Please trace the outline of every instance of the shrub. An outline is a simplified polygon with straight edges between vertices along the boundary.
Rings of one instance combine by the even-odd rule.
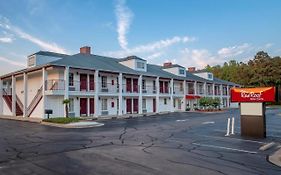
[[[59,118],[55,118],[43,119],[44,122],[56,123],[61,124],[65,124],[75,122],[77,122],[81,119],[77,118],[72,118],[58,117]]]
[[[220,105],[220,98],[202,97],[204,98],[199,99],[199,105],[203,107],[203,109],[208,109],[208,110],[219,107]]]

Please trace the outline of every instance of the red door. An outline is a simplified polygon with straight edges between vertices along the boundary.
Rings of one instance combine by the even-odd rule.
[[[138,79],[133,79],[133,92],[138,92]]]
[[[132,79],[128,78],[126,80],[126,92],[132,92],[131,85],[131,80]]]
[[[94,98],[90,98],[90,114],[94,114],[95,104]]]
[[[87,75],[85,74],[80,74],[80,91],[87,91]]]
[[[89,83],[90,88],[89,86],[90,90],[90,91],[94,91],[95,85],[94,80],[95,82],[94,77],[94,75],[90,75],[89,77],[90,85]]]
[[[134,113],[138,113],[138,99],[133,99],[133,111]]]
[[[126,109],[127,113],[128,114],[132,113],[132,100],[130,99],[126,99],[126,107],[127,111]]]
[[[154,97],[153,102],[153,112],[156,112],[156,99]]]
[[[80,115],[82,116],[86,116],[87,114],[87,98],[80,98]]]
[[[164,92],[164,93],[168,93],[168,82],[164,82],[164,89],[165,87]]]
[[[160,93],[163,93],[163,81],[160,81],[159,83],[160,89]]]

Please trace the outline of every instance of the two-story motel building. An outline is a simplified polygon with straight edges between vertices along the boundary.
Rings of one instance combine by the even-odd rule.
[[[208,72],[196,72],[194,67],[187,70],[182,66],[170,63],[166,63],[162,66],[148,64],[146,60],[135,56],[131,56],[120,59],[101,56],[91,54],[91,48],[87,46],[80,48],[80,53],[73,55],[68,55],[51,52],[41,51],[28,56],[27,63],[27,68],[4,75],[0,77],[0,113],[4,115],[45,118],[45,110],[49,109],[53,111],[52,117],[58,117],[65,116],[64,104],[61,102],[65,99],[69,99],[69,116],[81,117],[86,116],[101,117],[99,116],[114,115],[135,114],[185,111],[187,107],[192,110],[197,107],[199,98],[207,96],[212,98],[219,97],[221,100],[221,107],[227,108],[232,106],[229,99],[230,88],[238,85],[233,83],[218,79]]]

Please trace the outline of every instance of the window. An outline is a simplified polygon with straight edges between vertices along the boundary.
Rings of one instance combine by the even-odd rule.
[[[107,77],[106,76],[102,76],[101,79],[102,84],[102,88],[106,88],[107,86]]]
[[[28,60],[28,67],[35,66],[35,56],[31,56],[33,57],[29,57]]]
[[[146,99],[142,99],[142,109],[144,109],[145,111],[146,107]]]
[[[176,106],[176,100],[173,100],[173,105],[175,109]]]
[[[146,88],[146,81],[144,80],[142,80],[142,89],[145,90]]]
[[[69,112],[74,112],[74,100],[75,99],[71,98],[69,100]]]
[[[69,86],[74,86],[74,74],[73,73],[69,73]]]
[[[153,90],[156,94],[156,82],[157,81],[153,80]]]
[[[103,111],[107,111],[107,99],[101,99],[101,110]]]
[[[143,62],[139,62],[138,60],[137,64],[137,68],[140,69],[144,69],[145,68],[145,64]]]
[[[184,90],[183,85],[183,83],[180,83],[180,91],[183,91]]]
[[[117,89],[119,89],[119,78],[117,77],[116,81]]]
[[[183,69],[179,69],[179,73],[180,75],[184,75],[185,74],[185,70]]]
[[[208,73],[208,79],[213,79],[213,75],[210,73]]]
[[[167,100],[168,99],[164,98],[164,105],[167,105]]]

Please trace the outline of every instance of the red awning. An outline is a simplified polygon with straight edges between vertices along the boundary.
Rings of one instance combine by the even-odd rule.
[[[197,99],[202,98],[200,96],[196,95],[186,95],[186,99]]]

